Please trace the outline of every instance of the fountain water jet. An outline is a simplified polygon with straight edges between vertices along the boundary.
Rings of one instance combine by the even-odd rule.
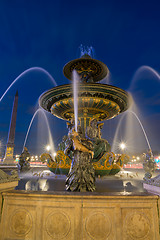
[[[37,109],[32,118],[29,125],[25,138],[23,146],[23,151],[26,144],[30,130],[30,129],[32,125],[33,121],[35,118],[37,114],[37,113],[41,112],[42,113],[44,118],[46,122],[47,130],[48,128],[49,139],[49,143],[51,147],[51,154],[53,157],[55,152],[54,149],[54,145],[52,137],[50,130],[49,123],[45,113],[43,110],[44,109],[38,108],[40,109]]]
[[[146,141],[149,149],[150,151],[151,149],[151,151],[152,157],[153,155],[151,148],[151,146],[148,139],[147,135],[141,122],[139,118],[135,112],[131,110],[127,110],[121,117],[121,118],[118,124],[114,138],[112,147],[112,151],[115,152],[116,146],[116,141],[118,134],[122,121],[126,115],[128,113],[132,113],[136,118],[137,119],[140,126],[142,130]]]
[[[80,50],[80,57],[83,57],[84,55],[88,55],[93,58],[94,58],[94,49],[91,45],[91,47],[87,47],[87,48],[81,44],[79,48]]]
[[[160,80],[160,76],[159,73],[152,68],[148,66],[142,66],[139,68],[138,69],[134,75],[131,82],[130,86],[128,90],[131,91],[133,88],[134,83],[139,79],[140,79],[140,75],[144,73],[144,72],[148,72],[152,74],[156,79]]]
[[[2,101],[4,97],[13,85],[23,76],[28,73],[32,71],[41,71],[45,73],[51,80],[53,82],[54,86],[57,86],[57,84],[52,76],[44,69],[40,67],[34,67],[30,68],[21,73],[10,85],[7,89],[3,94],[0,99],[0,103]]]
[[[150,151],[151,149],[151,153],[152,152],[150,143],[149,142],[147,135],[142,124],[140,120],[136,114],[136,113],[130,110],[127,111],[130,112],[135,116],[139,123],[141,127],[143,132],[149,148]],[[154,154],[152,154],[152,155],[153,155]]]
[[[78,88],[79,76],[76,71],[77,70],[73,70],[73,87],[74,103],[74,113],[75,125],[75,129],[77,133],[78,119]]]

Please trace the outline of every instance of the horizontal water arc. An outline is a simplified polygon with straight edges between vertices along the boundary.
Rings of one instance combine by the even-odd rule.
[[[139,79],[138,76],[140,74],[144,71],[148,71],[156,77],[156,79],[160,80],[160,76],[158,72],[152,68],[148,66],[144,66],[146,65],[139,67],[137,71],[135,73],[132,79],[130,86],[128,90],[131,91],[132,87],[133,89],[133,84]]]
[[[2,96],[1,95],[0,101],[0,103],[6,94],[10,89],[17,81],[18,80],[23,76],[28,73],[32,71],[41,71],[45,73],[51,80],[53,82],[54,86],[57,86],[57,84],[53,77],[51,76],[49,72],[48,72],[44,69],[40,67],[32,67],[28,69],[23,72],[11,83]]]
[[[39,111],[40,112],[43,114],[43,115],[46,122],[47,127],[49,136],[49,142],[51,143],[53,151],[54,153],[54,146],[52,138],[50,131],[50,129],[49,125],[48,120],[44,112],[41,108],[37,109],[32,118],[29,125],[26,135],[23,146],[23,151],[26,144],[30,130],[31,127],[34,119]],[[53,153],[52,154],[53,156]]]
[[[115,145],[114,147],[115,140],[117,137],[120,125],[124,117],[127,113],[131,113],[135,116],[138,121],[138,122],[140,125],[146,140],[149,150],[151,150],[152,157],[153,155],[150,143],[149,142],[147,135],[141,122],[136,113],[131,110],[128,110],[128,112],[127,110],[121,118],[118,124],[114,138],[113,143],[112,151],[114,152],[115,150]]]

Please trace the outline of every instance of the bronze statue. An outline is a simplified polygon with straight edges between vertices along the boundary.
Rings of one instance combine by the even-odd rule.
[[[151,179],[152,175],[152,174],[156,169],[156,163],[155,163],[153,155],[151,150],[150,148],[147,154],[145,152],[143,155],[144,160],[143,163],[143,168],[145,172],[145,175],[143,179],[146,183],[147,182]]]
[[[87,137],[93,142],[93,150],[94,152],[93,161],[99,161],[97,160],[101,158],[105,152],[110,152],[111,147],[107,140],[101,138],[101,129],[103,125],[104,124],[100,123],[98,124],[96,119],[93,119],[90,124],[87,128],[86,133]]]
[[[92,147],[92,143],[86,139],[82,139],[79,133],[75,131],[74,127],[69,135],[72,143],[73,153],[73,158],[71,168],[69,172],[68,176],[66,180],[66,190],[73,191],[83,191],[81,192],[90,191],[94,191],[95,189],[95,173],[94,168],[92,164],[92,160],[94,152],[93,153]]]
[[[30,153],[29,153],[27,148],[25,146],[24,149],[20,156],[19,161],[17,167],[18,165],[18,170],[21,171],[25,171],[30,169]]]

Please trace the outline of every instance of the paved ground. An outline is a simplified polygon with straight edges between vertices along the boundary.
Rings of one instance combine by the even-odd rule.
[[[108,176],[98,179],[97,177],[96,182],[96,192],[100,193],[107,193],[128,194],[133,194],[131,193],[137,194],[135,193],[141,194],[146,192],[143,188],[143,180],[144,174],[143,169],[128,169],[130,170],[125,169],[125,170],[118,173],[117,175],[113,176]],[[56,175],[51,172],[46,168],[48,167],[33,167],[27,172],[21,173],[19,174],[20,180],[18,185],[16,188],[17,190],[50,191],[65,191],[65,182],[66,176],[62,175]],[[160,171],[157,170],[154,174],[153,177],[159,174],[160,174]]]

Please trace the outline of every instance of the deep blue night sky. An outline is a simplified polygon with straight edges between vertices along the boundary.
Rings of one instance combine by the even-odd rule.
[[[145,128],[153,150],[158,150],[160,153],[160,132],[159,128],[160,122],[160,79],[147,70],[141,72],[135,80],[133,77],[139,67],[144,66],[149,66],[160,73],[160,16],[159,12],[160,6],[160,1],[122,1],[116,0],[108,1],[104,0],[98,1],[52,1],[31,0],[26,1],[20,0],[2,0],[0,3],[0,97],[16,77],[28,68],[37,66],[43,68],[51,74],[57,83],[59,85],[70,82],[63,75],[62,70],[65,63],[75,58],[79,57],[79,47],[82,43],[85,46],[93,46],[95,53],[95,58],[105,63],[108,67],[110,71],[110,84],[120,87],[128,91],[133,78],[132,93],[134,98],[139,107],[139,116]],[[45,91],[55,86],[43,72],[34,71],[27,74],[19,80],[9,91],[0,103],[0,139],[3,146],[6,144],[13,100],[17,88],[19,93],[19,101],[17,119],[15,149],[17,154],[21,152],[25,136],[32,117],[37,107],[37,102],[40,95]],[[27,146],[32,153],[40,153],[43,145],[47,144],[47,136],[40,132],[43,127],[44,121],[38,113],[29,135],[27,142]],[[55,145],[60,141],[63,135],[67,133],[65,122],[47,114],[51,128]],[[112,141],[116,126],[118,120],[109,120],[104,129],[104,137]],[[39,126],[37,134],[37,126]],[[132,141],[136,142],[136,138]],[[37,141],[41,138],[40,142]]]

